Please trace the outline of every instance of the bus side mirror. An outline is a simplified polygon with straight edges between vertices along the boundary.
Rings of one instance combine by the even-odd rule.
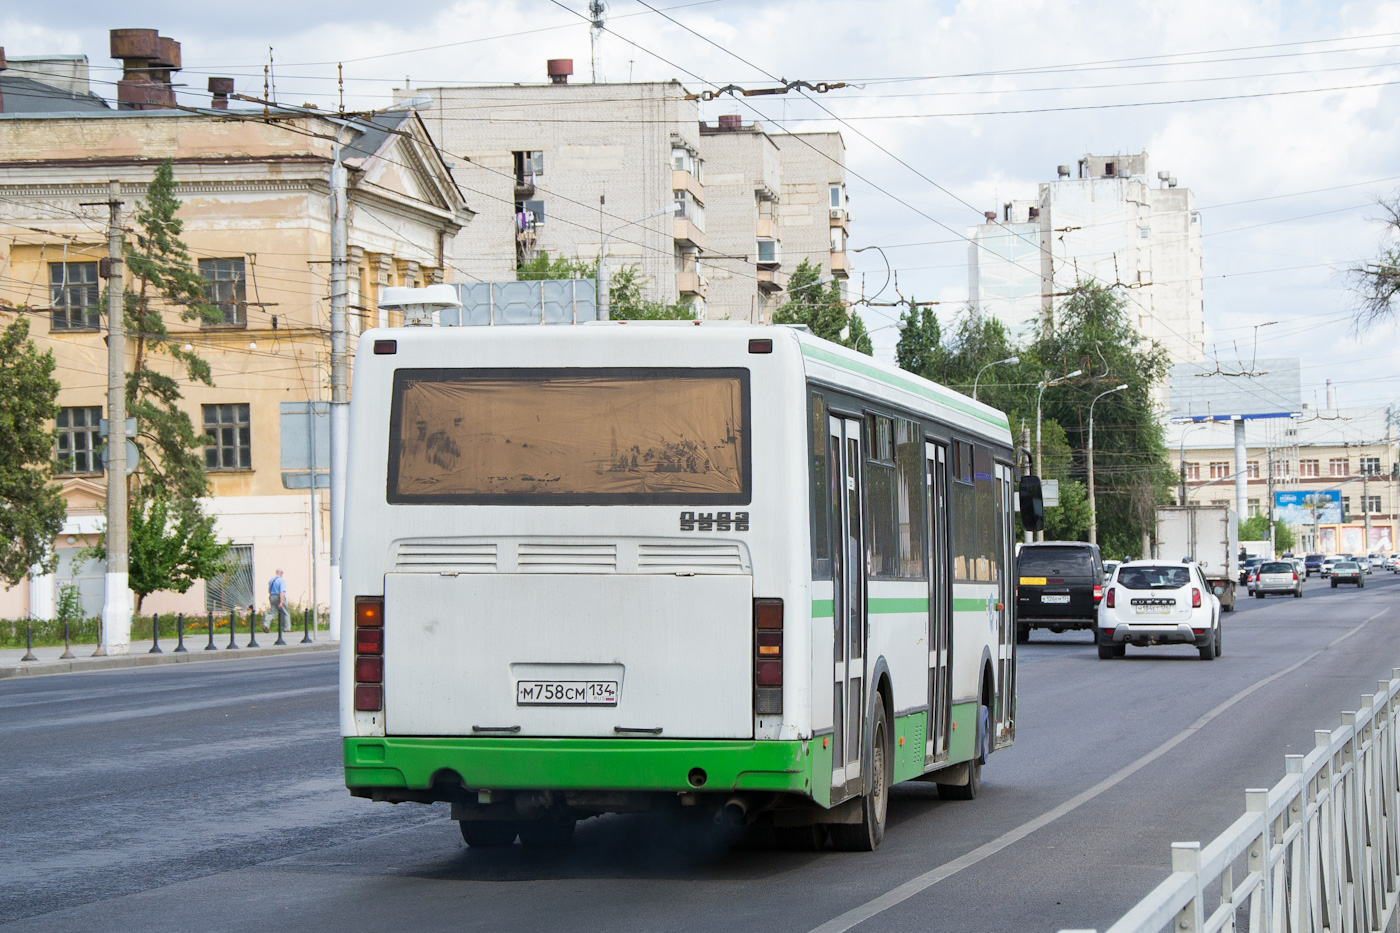
[[[1026,532],[1037,532],[1043,530],[1045,523],[1043,498],[1040,477],[1032,475],[1025,475],[1020,477],[1018,489],[1022,527]]]

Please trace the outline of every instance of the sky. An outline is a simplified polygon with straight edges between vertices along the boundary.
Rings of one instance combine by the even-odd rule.
[[[1343,407],[1400,403],[1400,357],[1394,324],[1353,332],[1354,297],[1346,270],[1376,257],[1388,236],[1375,200],[1400,195],[1400,2],[1142,0],[965,0],[961,2],[777,2],[721,0],[608,0],[600,77],[609,81],[678,79],[690,89],[772,86],[774,78],[849,84],[822,95],[719,99],[701,104],[703,120],[734,112],[781,130],[840,130],[846,143],[852,249],[877,245],[899,276],[877,299],[937,300],[946,325],[967,300],[967,229],[1006,200],[1035,198],[1038,185],[1085,154],[1150,153],[1149,176],[1166,169],[1194,193],[1202,215],[1206,348],[1212,358],[1300,357],[1304,403],[1321,408],[1329,378]],[[0,15],[0,33],[7,55],[87,54],[97,94],[113,96],[121,64],[108,58],[109,28],[151,27],[183,44],[182,100],[207,105],[207,76],[233,76],[239,92],[261,96],[268,62],[279,102],[338,105],[337,63],[342,63],[347,108],[383,107],[404,86],[544,82],[547,58],[574,58],[577,81],[588,79],[591,56],[585,0],[421,0],[407,4],[246,0],[235,7],[134,0],[117,5],[76,0],[63,4],[9,4]],[[887,280],[880,251],[853,252],[852,297],[873,297]],[[896,309],[863,307],[879,356],[893,358]]]

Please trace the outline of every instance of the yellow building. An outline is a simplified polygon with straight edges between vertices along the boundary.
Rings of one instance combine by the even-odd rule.
[[[183,384],[184,409],[216,439],[205,451],[219,533],[236,544],[237,571],[208,592],[202,583],[186,594],[156,593],[141,610],[199,613],[218,604],[266,606],[266,580],[284,568],[293,605],[329,604],[328,495],[318,490],[314,518],[310,493],[284,474],[281,431],[285,410],[329,399],[330,170],[337,145],[349,170],[349,345],[352,362],[357,334],[368,326],[398,323],[377,309],[379,287],[450,281],[450,243],[472,215],[424,124],[411,109],[379,114],[348,123],[334,117],[288,112],[91,108],[65,113],[59,100],[54,112],[0,113],[0,327],[26,313],[35,343],[56,355],[62,411],[56,425],[56,452],[66,463],[60,478],[69,506],[69,520],[55,545],[60,561],[58,573],[0,592],[0,618],[49,614],[56,586],[78,585],[87,615],[101,610],[103,567],[74,565],[73,556],[101,530],[106,488],[97,433],[106,409],[107,359],[100,259],[106,255],[108,180],[120,180],[122,226],[134,236],[134,213],[158,164],[172,158],[185,243],[206,283],[206,295],[224,310],[224,322],[210,327],[185,323],[169,308],[165,323],[181,342],[211,363],[214,387]],[[156,366],[184,381],[183,367],[163,356]],[[313,520],[317,525],[315,559],[311,550]],[[128,337],[129,366],[135,341]]]

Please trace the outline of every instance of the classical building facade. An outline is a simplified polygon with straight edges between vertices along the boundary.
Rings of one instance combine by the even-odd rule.
[[[26,314],[35,343],[55,354],[60,391],[55,451],[70,517],[55,546],[60,560],[57,574],[0,593],[0,617],[16,617],[51,606],[55,586],[77,585],[89,615],[102,606],[102,567],[73,560],[102,527],[107,484],[98,431],[106,409],[106,315],[102,300],[109,179],[119,181],[122,225],[134,236],[134,214],[158,165],[172,160],[185,244],[224,320],[212,325],[183,322],[174,308],[165,309],[166,325],[179,341],[210,363],[213,386],[182,382],[183,409],[214,441],[204,452],[213,492],[206,506],[218,518],[218,532],[235,544],[236,570],[209,592],[201,583],[187,594],[155,593],[142,610],[200,612],[217,604],[266,604],[266,581],[280,567],[286,570],[291,601],[299,605],[329,604],[327,495],[310,496],[307,477],[286,471],[283,424],[305,431],[308,419],[288,414],[329,398],[330,172],[337,144],[349,175],[349,347],[365,327],[395,322],[377,307],[378,288],[450,280],[450,243],[472,214],[421,118],[404,109],[348,123],[306,113],[222,110],[194,113],[163,108],[161,101],[66,110],[61,94],[48,110],[0,113],[0,324]],[[164,357],[155,365],[183,380],[183,370]]]

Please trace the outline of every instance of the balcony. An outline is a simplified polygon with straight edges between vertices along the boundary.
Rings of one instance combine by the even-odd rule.
[[[680,272],[678,276],[678,289],[681,295],[696,295],[704,298],[708,298],[708,280],[696,272]]]
[[[701,249],[705,249],[705,233],[688,218],[673,218],[673,237],[677,244],[693,246]]]
[[[704,203],[705,199],[703,186],[690,171],[673,169],[673,176],[672,187],[673,191],[689,191],[696,201]]]
[[[849,260],[845,252],[830,252],[830,267],[832,275],[841,278],[849,278],[850,270]]]
[[[829,226],[833,228],[841,227],[845,227],[849,220],[849,215],[844,209],[836,208],[831,208],[829,211]]]
[[[778,227],[775,218],[761,216],[757,218],[756,227],[756,236],[761,239],[777,239],[778,235]]]
[[[776,267],[761,267],[756,268],[756,278],[759,289],[765,293],[770,293],[780,291],[786,287],[787,275]]]

